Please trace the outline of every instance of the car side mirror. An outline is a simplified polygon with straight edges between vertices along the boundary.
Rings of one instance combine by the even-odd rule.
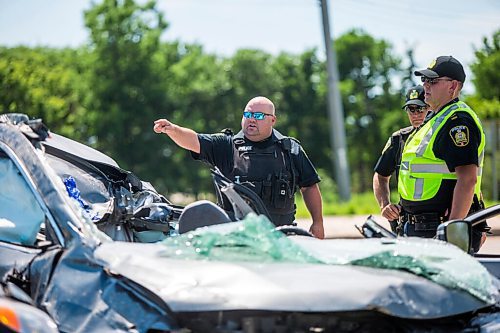
[[[466,221],[460,220],[454,220],[443,223],[438,226],[436,234],[438,239],[448,242],[458,247],[467,253],[470,253],[471,247],[471,234],[472,236],[471,228],[471,224]]]

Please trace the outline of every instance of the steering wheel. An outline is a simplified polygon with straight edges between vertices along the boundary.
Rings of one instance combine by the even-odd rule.
[[[302,228],[292,225],[282,225],[284,226],[279,226],[275,228],[275,230],[283,232],[286,236],[296,236],[294,235],[301,236],[313,237],[315,236],[308,231]]]

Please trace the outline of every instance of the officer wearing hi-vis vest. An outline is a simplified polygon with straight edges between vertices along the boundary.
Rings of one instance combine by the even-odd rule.
[[[404,144],[408,137],[424,122],[429,110],[424,98],[424,88],[420,84],[407,90],[405,103],[402,107],[407,113],[411,126],[402,128],[392,134],[389,138],[374,168],[373,185],[373,191],[380,208],[382,216],[389,221],[392,231],[402,236],[402,230],[400,222],[400,218],[401,208],[399,204],[391,203],[390,196],[390,188],[389,184],[392,173],[396,173],[396,180],[398,179],[398,175]]]
[[[451,219],[463,219],[469,214],[484,207],[481,196],[481,177],[484,157],[485,135],[480,120],[472,109],[458,98],[466,77],[463,67],[459,61],[451,56],[439,56],[426,69],[415,71],[415,76],[421,76],[425,92],[425,101],[435,113],[431,118],[407,139],[402,155],[398,183],[398,189],[401,199],[405,236],[434,237],[438,224]],[[473,250],[477,252],[485,239],[485,232],[489,229],[485,223],[473,229]]]
[[[213,166],[217,166],[224,175],[235,182],[247,185],[260,196],[269,212],[273,223],[278,226],[292,224],[295,219],[296,208],[294,198],[295,191],[299,188],[312,218],[311,233],[318,238],[324,238],[321,195],[318,184],[320,179],[314,167],[299,143],[295,139],[284,136],[273,128],[277,120],[274,104],[268,98],[260,96],[251,99],[247,104],[243,112],[241,124],[242,130],[234,136],[230,132],[211,134],[199,134],[192,130],[172,123],[166,119],[155,120],[154,131],[158,133],[165,133],[179,146],[191,151],[193,158],[207,162]]]

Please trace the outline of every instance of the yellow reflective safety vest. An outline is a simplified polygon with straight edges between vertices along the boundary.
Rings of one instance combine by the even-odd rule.
[[[451,116],[457,112],[467,112],[474,120],[480,131],[481,137],[481,141],[478,150],[478,158],[479,164],[477,181],[474,192],[480,199],[481,178],[483,167],[485,140],[485,136],[483,128],[479,119],[475,113],[469,106],[464,103],[459,101],[448,106],[443,109],[409,137],[403,150],[398,181],[398,190],[401,197],[406,200],[413,201],[422,201],[431,199],[436,195],[444,179],[457,180],[456,173],[449,170],[444,160],[437,158],[434,154],[433,149],[436,137],[440,130]]]

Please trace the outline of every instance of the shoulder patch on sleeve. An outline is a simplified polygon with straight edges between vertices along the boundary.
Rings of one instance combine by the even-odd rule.
[[[469,130],[467,126],[463,125],[459,125],[452,128],[449,132],[450,135],[455,145],[459,147],[463,147],[468,145],[469,141]]]

